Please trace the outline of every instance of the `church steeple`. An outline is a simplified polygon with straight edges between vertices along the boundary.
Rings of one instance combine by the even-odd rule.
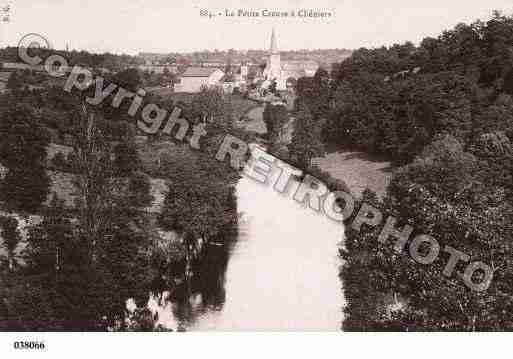
[[[268,57],[266,67],[264,70],[264,75],[267,80],[280,80],[282,76],[282,72],[280,56],[279,49],[278,51],[276,36],[274,28],[272,30],[270,49],[270,53]]]
[[[275,32],[274,26],[272,29],[271,41],[270,52],[272,54],[277,54],[278,52],[277,42]]]

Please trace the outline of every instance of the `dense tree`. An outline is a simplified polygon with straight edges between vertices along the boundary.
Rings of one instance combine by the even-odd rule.
[[[191,152],[182,159],[171,156],[165,159],[162,168],[163,173],[168,180],[169,191],[166,195],[161,212],[158,217],[158,223],[164,230],[176,232],[182,240],[182,250],[185,254],[183,272],[187,279],[191,276],[193,262],[208,248],[207,244],[217,238],[217,242],[228,240],[220,236],[221,232],[232,224],[236,222],[236,209],[234,204],[235,192],[234,186],[239,177],[237,173],[224,164],[216,161],[212,162],[210,157],[202,153]]]
[[[47,198],[50,182],[44,167],[47,152],[48,138],[43,127],[39,125],[34,112],[28,105],[11,104],[5,111],[0,124],[0,162],[10,170],[0,184],[0,198],[10,210],[19,210],[31,213],[36,212]]]
[[[46,159],[46,148],[49,139],[43,127],[39,123],[34,110],[31,106],[24,104],[14,104],[2,109],[2,120],[0,123],[0,132],[2,135],[0,142],[0,160],[7,168],[28,167],[34,163],[39,163]]]
[[[125,89],[129,91],[136,92],[141,85],[142,81],[140,74],[138,70],[134,68],[130,68],[116,73],[112,78],[112,82],[116,84],[120,87]]]
[[[326,140],[346,145],[359,147],[367,151],[388,155],[398,162],[405,163],[414,158],[437,134],[450,133],[466,141],[472,135],[472,100],[473,86],[467,79],[452,72],[444,72],[436,74],[425,74],[384,83],[382,76],[362,73],[340,84],[335,93],[335,107],[329,118],[325,131]]]
[[[9,170],[5,177],[0,184],[0,198],[5,204],[7,208],[12,211],[21,211],[24,213],[37,213],[46,200],[48,196],[50,185],[50,180],[45,169],[42,165],[39,164],[25,169],[14,168]]]
[[[53,273],[54,276],[60,271],[64,271],[75,266],[79,265],[79,263],[74,263],[75,258],[74,251],[78,245],[76,236],[74,235],[70,217],[64,206],[64,202],[59,200],[57,196],[53,196],[49,204],[48,208],[44,213],[43,219],[41,223],[31,228],[27,239],[28,245],[25,251],[25,256],[30,271],[34,271],[34,273]]]
[[[184,163],[167,159],[162,167],[170,182],[169,191],[166,196],[163,210],[159,217],[159,221],[163,228],[176,231],[195,240],[200,238],[206,241],[218,233],[223,225],[233,220],[233,213],[227,210],[230,203],[230,197],[233,191],[233,185],[238,177],[234,173],[226,172],[221,165],[195,154],[190,156],[188,161]]]
[[[490,174],[485,165],[475,156],[464,151],[461,143],[451,136],[438,137],[415,161],[397,171],[390,186],[388,197],[381,203],[364,195],[364,201],[381,209],[385,217],[392,214],[397,220],[396,227],[400,228],[406,224],[412,225],[414,230],[402,253],[395,253],[392,243],[377,244],[376,239],[381,228],[376,228],[358,233],[350,229],[346,232],[346,248],[341,255],[347,260],[340,274],[345,281],[348,301],[347,316],[343,326],[349,330],[361,330],[365,328],[373,330],[511,330],[508,315],[512,305],[506,293],[511,291],[513,275],[509,269],[513,247],[509,243],[513,218],[513,207],[506,197],[506,190],[499,180],[489,180]],[[487,291],[471,290],[462,283],[462,274],[466,264],[459,263],[450,277],[443,274],[448,258],[442,251],[432,264],[424,266],[416,262],[406,253],[412,238],[419,234],[427,234],[435,238],[442,249],[451,246],[469,255],[472,261],[480,261],[490,264],[495,276]],[[483,278],[478,275],[472,279],[477,283]],[[370,302],[363,298],[373,298]]]
[[[294,124],[294,130],[291,144],[289,146],[290,158],[302,168],[308,168],[311,164],[312,159],[317,156],[321,156],[324,152],[324,149],[321,137],[322,123],[314,120],[309,110],[306,105],[299,104]]]
[[[136,209],[141,209],[150,206],[154,200],[153,196],[151,194],[151,186],[150,177],[139,169],[139,171],[133,172],[128,178],[128,183],[127,187],[128,191],[128,204],[131,208]]]
[[[212,131],[224,131],[225,134],[231,128],[233,112],[232,106],[229,100],[223,93],[222,89],[216,88],[211,88],[203,87],[200,92],[193,97],[190,107],[189,112],[186,116],[195,122],[198,119],[207,125],[207,132],[212,133]]]
[[[266,104],[263,114],[263,120],[266,124],[268,139],[271,144],[276,144],[280,139],[280,134],[283,127],[289,119],[288,112],[285,106],[281,105]]]
[[[26,247],[23,256],[26,264],[22,270],[6,279],[10,283],[3,294],[7,301],[7,316],[13,321],[11,328],[25,329],[68,330],[103,330],[115,328],[122,329],[127,315],[126,302],[127,298],[134,298],[138,306],[145,306],[152,288],[151,284],[157,274],[151,266],[153,241],[145,209],[152,201],[149,180],[136,165],[140,163],[135,152],[133,159],[135,165],[123,173],[126,177],[116,177],[114,151],[97,126],[96,120],[100,115],[83,106],[78,108],[74,118],[74,141],[72,165],[77,192],[75,208],[66,208],[64,202],[54,197],[42,212],[42,221],[29,228]],[[42,307],[37,311],[35,304]]]
[[[115,171],[116,175],[120,177],[125,177],[130,175],[134,173],[137,169],[141,167],[141,163],[138,155],[136,145],[132,142],[124,141],[114,146],[114,153],[115,157],[114,161]]]
[[[16,91],[21,89],[23,85],[23,83],[18,74],[18,72],[14,71],[10,76],[7,82],[6,87],[11,90]]]
[[[0,233],[2,240],[2,245],[6,253],[7,264],[9,271],[13,271],[17,264],[17,255],[16,250],[20,242],[21,238],[20,233],[18,229],[19,224],[17,219],[13,217],[0,216]]]
[[[347,302],[344,329],[352,330],[511,330],[509,315],[513,309],[509,294],[513,289],[511,230],[513,224],[511,118],[512,108],[510,90],[513,18],[495,13],[488,22],[477,21],[469,25],[461,24],[437,37],[424,39],[418,47],[409,44],[397,45],[387,48],[357,50],[351,58],[334,67],[332,92],[334,108],[329,117],[325,133],[326,141],[362,148],[367,151],[386,154],[403,166],[396,169],[384,200],[380,202],[371,193],[364,193],[362,201],[381,209],[384,216],[391,215],[397,219],[396,228],[409,224],[415,229],[401,254],[396,253],[391,243],[380,244],[375,241],[382,227],[357,231],[346,228],[345,249],[340,252],[344,262],[341,272]],[[451,277],[443,274],[448,255],[441,253],[434,263],[424,266],[415,262],[406,252],[411,241],[417,234],[427,234],[436,239],[442,249],[449,245],[469,255],[471,261],[481,261],[491,266],[494,277],[486,291],[471,290],[461,282],[466,264],[458,263]],[[484,276],[476,273],[472,280],[478,283]]]

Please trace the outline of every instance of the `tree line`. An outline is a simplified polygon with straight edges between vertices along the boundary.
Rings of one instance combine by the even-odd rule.
[[[512,179],[513,93],[513,17],[494,12],[490,20],[458,25],[435,38],[425,38],[418,46],[408,43],[372,49],[363,48],[354,51],[351,57],[335,65],[324,87],[318,79],[302,79],[298,84],[299,103],[305,104],[314,121],[303,129],[296,130],[297,142],[311,151],[323,144],[361,150],[386,156],[395,164],[393,177],[385,197],[380,199],[370,191],[366,191],[361,200],[398,219],[395,227],[400,230],[407,224],[437,239],[441,244],[458,248],[472,258],[489,264],[494,272],[494,280],[485,292],[472,291],[458,282],[464,268],[464,260],[455,266],[456,275],[450,278],[442,274],[447,257],[427,267],[417,263],[405,253],[396,254],[391,243],[379,244],[376,239],[381,228],[367,228],[359,234],[347,227],[341,253],[343,264],[340,273],[347,301],[343,329],[351,330],[511,330],[513,272],[511,268],[513,215]],[[307,137],[319,125],[322,130],[317,143]],[[483,274],[477,271],[472,279],[478,283]]]

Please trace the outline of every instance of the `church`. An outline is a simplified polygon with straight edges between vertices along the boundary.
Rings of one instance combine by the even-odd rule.
[[[317,62],[309,60],[293,60],[281,61],[281,57],[278,48],[276,34],[274,28],[273,28],[271,36],[269,55],[266,61],[266,66],[263,72],[263,76],[269,83],[274,80],[276,81],[278,90],[287,90],[287,83],[290,83],[302,77],[313,77],[319,66]]]

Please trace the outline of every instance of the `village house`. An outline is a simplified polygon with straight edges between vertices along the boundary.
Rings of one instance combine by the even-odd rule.
[[[189,67],[181,76],[179,83],[175,85],[175,92],[179,92],[194,93],[200,92],[201,88],[205,86],[208,87],[214,87],[222,85],[221,81],[225,75],[224,72],[219,69],[215,68],[197,67]]]

